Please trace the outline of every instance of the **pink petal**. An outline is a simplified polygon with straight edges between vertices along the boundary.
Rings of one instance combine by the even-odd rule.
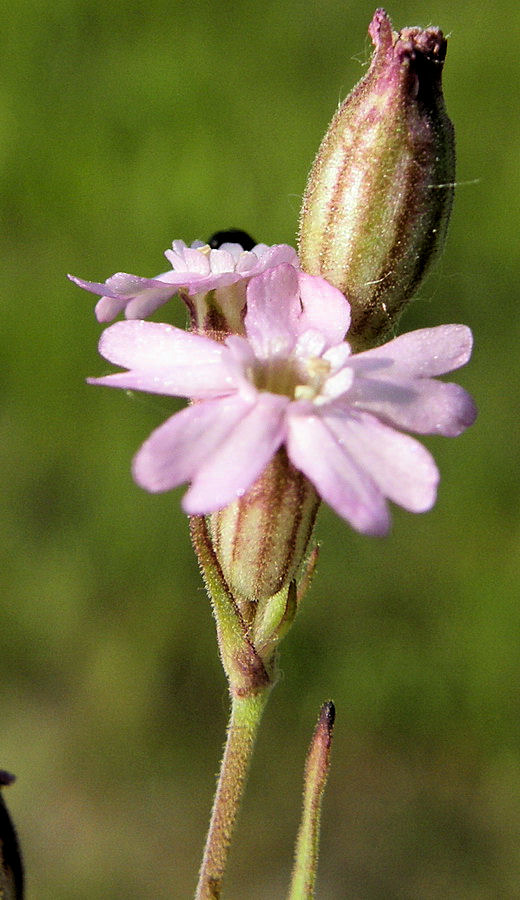
[[[289,245],[281,244],[269,246],[260,244],[255,246],[254,251],[259,257],[259,272],[268,268],[272,268],[285,263],[289,264],[295,268],[299,268],[299,259],[297,253],[294,248]],[[259,253],[262,248],[263,252]]]
[[[166,324],[138,320],[118,322],[106,329],[101,336],[99,346],[100,354],[116,365],[128,367],[130,371],[88,380],[95,384],[200,399],[229,393],[235,389],[234,370],[225,364],[233,360],[228,348],[205,337],[186,332]]]
[[[235,268],[235,260],[232,254],[226,250],[222,245],[219,249],[214,249],[210,250],[209,257],[210,269],[212,273],[234,272]]]
[[[125,308],[128,302],[126,299],[121,299],[117,300],[113,298],[105,296],[102,296],[95,306],[95,314],[98,322],[102,323],[109,322],[116,318]]]
[[[236,272],[241,274],[245,278],[250,274],[254,274],[254,269],[260,271],[258,256],[252,251],[244,251],[240,245],[234,244],[223,244],[221,249],[226,248],[230,252],[232,252],[235,259]],[[230,248],[237,248],[241,248],[239,252]]]
[[[233,267],[234,269],[240,258],[247,255],[252,255],[257,262],[257,257],[249,251],[244,251],[242,244],[235,242],[225,242],[220,245],[218,249],[227,253],[232,259]],[[210,252],[214,253],[217,251],[213,250]]]
[[[422,434],[440,434],[446,436],[457,436],[473,423],[477,414],[475,405],[470,395],[458,384],[441,382],[426,378],[393,378],[377,377],[375,373],[373,377],[356,377],[353,386],[344,401],[351,406],[368,411],[396,427]]]
[[[237,389],[241,396],[248,399],[252,402],[256,402],[258,391],[252,380],[248,376],[248,372],[254,371],[256,360],[251,346],[247,340],[238,335],[229,335],[226,339],[225,343],[227,348],[229,348],[229,360],[226,361],[226,367]]]
[[[189,514],[206,514],[224,507],[244,494],[259,476],[285,438],[285,412],[290,400],[282,396],[266,393],[258,395],[257,401],[236,424],[193,476],[192,485],[183,500],[183,508]]]
[[[388,363],[388,373],[394,363],[402,374],[424,377],[445,374],[464,365],[470,359],[473,339],[470,329],[463,325],[454,324],[422,329],[406,333],[379,347],[352,356],[352,363],[360,372],[375,361]]]
[[[96,315],[99,321],[109,321],[122,309],[128,304],[127,317],[132,318],[142,317],[149,314],[176,294],[179,286],[183,284],[182,278],[163,280],[163,275],[156,279],[148,279],[126,273],[116,273],[104,283],[89,282],[69,275],[70,280],[89,292],[102,295],[102,300],[96,305]],[[107,302],[107,298],[117,302],[113,303]]]
[[[291,407],[288,424],[287,452],[293,464],[306,475],[316,488],[321,497],[340,515],[351,523],[354,528],[363,533],[381,535],[387,533],[390,522],[388,510],[383,495],[370,476],[362,470],[357,462],[318,415],[311,411],[307,405],[294,403]]]
[[[297,319],[301,311],[298,286],[298,272],[289,264],[283,264],[252,277],[247,288],[247,310],[245,318],[245,327],[247,335],[258,357],[263,358],[289,354],[293,348],[297,334]]]
[[[187,366],[220,362],[226,351],[223,345],[203,336],[184,331],[168,324],[139,320],[118,322],[108,328],[102,333],[99,343],[99,353],[114,364],[131,368],[150,370],[167,369],[172,365]]]
[[[186,287],[188,294],[192,296],[198,293],[206,293],[212,290],[230,286],[242,280],[242,276],[235,272],[225,272],[221,273],[212,273],[203,277],[198,277],[191,276],[186,281]]]
[[[125,300],[129,298],[123,294],[114,292],[108,285],[109,279],[105,282],[101,283],[86,281],[70,274],[68,274],[67,278],[80,287],[90,292],[100,295],[105,295],[112,298]],[[142,280],[146,281],[148,279],[139,279],[139,277],[125,273],[116,273],[112,278],[120,277],[126,279],[132,280],[131,284],[137,281]],[[129,296],[133,295],[131,291]]]
[[[431,454],[418,441],[383,424],[369,414],[335,415],[333,409],[323,416],[325,422],[342,446],[346,447],[358,464],[372,479],[384,495],[409,511],[422,512],[431,508],[435,502],[439,477],[437,468]]]
[[[350,323],[350,306],[342,292],[333,286],[323,278],[300,272],[298,276],[301,302],[303,306],[303,312],[298,321],[298,330],[299,334],[308,329],[314,329],[319,331],[326,337],[328,346],[333,346],[342,342],[348,330]]]
[[[153,432],[134,457],[133,468],[134,478],[139,485],[151,492],[167,491],[191,479],[197,470],[215,451],[221,443],[250,409],[250,404],[244,403],[238,396],[200,402],[186,408],[170,418]]]
[[[179,397],[183,397],[195,400],[202,400],[229,395],[237,392],[230,376],[220,369],[214,371],[208,366],[188,370],[184,367],[173,367],[163,375],[133,370],[104,376],[87,378],[86,383],[101,386]],[[241,395],[245,397],[245,391],[241,391]]]
[[[184,243],[175,241],[172,245],[173,250],[166,250],[164,254],[178,274],[187,274],[191,276],[207,276],[210,272],[210,265],[207,253],[201,253],[198,248],[186,247],[180,247],[178,243]]]

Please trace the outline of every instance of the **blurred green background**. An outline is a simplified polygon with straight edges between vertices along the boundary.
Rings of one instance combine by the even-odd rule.
[[[190,897],[194,887],[227,717],[226,686],[217,655],[213,624],[178,503],[182,492],[151,497],[132,484],[129,467],[133,452],[168,410],[163,399],[88,388],[84,377],[107,371],[95,348],[100,329],[92,314],[94,299],[67,282],[65,272],[100,281],[118,269],[150,276],[165,268],[162,252],[174,238],[206,238],[217,229],[240,226],[264,242],[294,242],[301,193],[315,151],[338,102],[362,75],[371,52],[366,32],[373,5],[335,0],[254,3],[72,0],[19,0],[4,9],[0,83],[1,275],[0,459],[3,485],[0,512],[0,766],[18,774],[17,784],[4,792],[24,848],[30,900]],[[228,875],[226,897],[257,900],[285,895],[298,819],[304,754],[321,701],[333,696],[338,712],[332,772],[325,802],[318,898],[335,898],[520,898],[520,659],[518,471],[518,259],[519,132],[516,108],[518,5],[505,0],[494,3],[390,2],[394,26],[439,24],[450,37],[444,85],[447,104],[458,133],[458,189],[447,249],[402,322],[405,330],[459,320],[472,326],[477,340],[473,363],[456,378],[474,393],[481,411],[476,427],[456,441],[429,440],[443,474],[437,507],[421,518],[395,510],[393,534],[386,540],[362,538],[325,508],[320,515],[321,562],[312,591],[282,650],[282,677],[268,705]]]

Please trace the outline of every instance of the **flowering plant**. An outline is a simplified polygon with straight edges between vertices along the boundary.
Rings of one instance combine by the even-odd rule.
[[[189,481],[182,505],[190,520],[192,538],[215,615],[219,648],[231,696],[231,720],[196,897],[219,897],[233,827],[261,714],[276,678],[278,645],[291,625],[314,568],[317,553],[308,547],[321,498],[362,534],[386,535],[390,524],[388,499],[413,512],[424,512],[434,505],[439,474],[431,453],[409,434],[457,436],[473,423],[477,409],[463,387],[436,379],[467,363],[471,353],[472,333],[463,325],[442,325],[392,337],[396,322],[444,238],[452,200],[454,164],[452,128],[445,112],[440,83],[446,43],[439,29],[405,29],[397,35],[383,10],[377,10],[369,28],[376,49],[369,72],[335,115],[311,171],[301,211],[299,253],[289,246],[256,244],[243,233],[220,233],[207,243],[175,241],[166,254],[172,269],[151,279],[119,272],[101,283],[70,277],[81,287],[100,296],[95,312],[100,322],[110,322],[124,311],[125,320],[110,325],[100,337],[100,355],[124,370],[88,380],[92,384],[184,397],[190,403],[156,429],[135,455],[133,478],[149,492],[166,491]],[[290,898],[312,898],[316,873],[320,806],[328,768],[335,707],[330,702],[323,705],[307,759],[302,823],[298,839]],[[145,318],[178,294],[189,308],[192,329],[186,331]]]

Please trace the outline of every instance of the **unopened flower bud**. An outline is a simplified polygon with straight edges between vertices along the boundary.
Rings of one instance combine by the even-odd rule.
[[[453,127],[446,113],[440,80],[446,51],[446,40],[439,28],[406,28],[396,34],[385,11],[378,8],[368,29],[376,50],[368,72],[350,94],[335,115],[320,148],[309,177],[300,218],[300,257],[303,271],[324,277],[346,295],[353,311],[349,339],[356,351],[380,343],[391,333],[403,309],[419,285],[435,252],[442,249],[452,204],[455,163]]]
[[[312,531],[319,503],[315,489],[304,475],[293,467],[284,450],[279,450],[262,474],[244,496],[209,517],[211,541],[228,586],[238,601],[257,601],[274,596],[294,578],[305,554]]]
[[[2,788],[13,783],[15,777],[4,770],[0,770],[0,898],[7,900],[21,900],[24,894],[24,877],[21,853],[16,833],[11,819],[1,793]]]

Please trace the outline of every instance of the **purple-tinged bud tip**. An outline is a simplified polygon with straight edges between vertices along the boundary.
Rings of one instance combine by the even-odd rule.
[[[335,706],[333,701],[328,701],[323,704],[321,708],[319,721],[326,729],[329,733],[332,732],[333,727],[335,722]]]

